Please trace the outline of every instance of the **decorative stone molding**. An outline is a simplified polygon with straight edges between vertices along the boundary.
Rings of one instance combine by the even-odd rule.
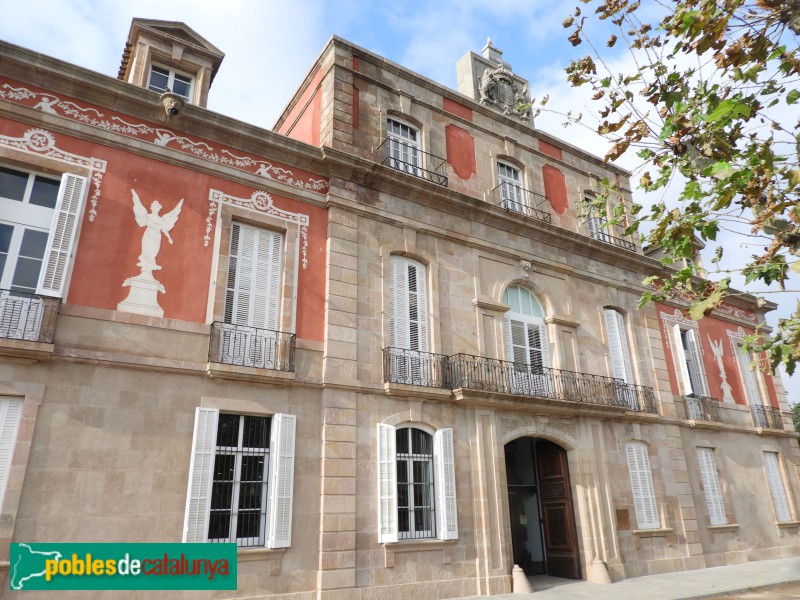
[[[59,149],[57,145],[55,134],[45,129],[30,129],[24,133],[21,138],[0,135],[0,146],[6,146],[34,154],[78,165],[89,170],[88,176],[91,182],[91,194],[89,198],[89,209],[88,214],[90,223],[94,221],[97,215],[97,207],[100,196],[100,190],[102,179],[107,167],[107,161],[92,157],[87,157],[75,154]]]
[[[577,426],[574,421],[540,415],[529,417],[511,414],[511,415],[499,417],[501,439],[504,444],[523,435],[539,437],[545,437],[566,445],[572,448],[577,447]]]
[[[220,204],[226,204],[246,208],[299,226],[301,241],[300,248],[302,269],[306,270],[308,265],[308,227],[310,223],[310,217],[302,213],[294,213],[280,209],[274,206],[271,195],[264,191],[260,190],[253,193],[250,198],[241,198],[230,195],[218,190],[211,189],[209,193],[209,212],[206,219],[206,230],[203,240],[204,247],[209,247],[216,219],[213,217],[218,214]]]
[[[0,87],[0,98],[24,106],[50,114],[57,115],[92,127],[138,139],[166,148],[170,148],[217,164],[221,164],[254,174],[298,188],[324,194],[330,186],[326,180],[305,176],[296,176],[293,171],[252,156],[235,154],[229,149],[222,147],[215,147],[202,140],[194,140],[167,128],[155,126],[145,122],[130,122],[114,114],[106,114],[95,108],[81,105],[62,99],[51,93],[42,93],[23,87],[16,87],[4,82]]]
[[[685,317],[679,309],[675,309],[673,314],[662,311],[659,314],[664,333],[664,338],[672,351],[672,336],[669,329],[669,325],[679,324],[682,329],[693,329],[698,339],[698,349],[702,357],[705,354],[704,345],[700,343],[699,328],[697,321]]]
[[[527,84],[516,80],[511,71],[504,64],[500,64],[496,67],[484,70],[479,79],[478,88],[480,96],[480,103],[485,106],[493,107],[508,116],[513,116],[526,123],[530,121],[531,115],[531,110],[529,105],[531,101]]]

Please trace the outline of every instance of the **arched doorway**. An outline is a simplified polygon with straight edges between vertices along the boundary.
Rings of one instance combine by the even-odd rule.
[[[528,575],[545,574],[560,577],[581,578],[577,539],[566,450],[554,443],[544,439],[524,437],[505,444],[505,453],[511,534],[514,560]]]

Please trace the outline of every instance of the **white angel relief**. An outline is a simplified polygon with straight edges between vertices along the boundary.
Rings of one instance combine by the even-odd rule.
[[[155,279],[152,272],[162,270],[156,261],[161,248],[162,235],[173,245],[173,240],[169,233],[175,226],[179,218],[184,200],[180,200],[176,206],[168,213],[161,215],[162,205],[156,199],[150,204],[150,213],[144,206],[135,190],[131,189],[134,215],[137,225],[144,228],[141,241],[141,250],[137,264],[141,270],[139,275],[127,278],[121,286],[130,288],[128,297],[117,305],[118,310],[162,317],[163,311],[158,302],[158,293],[167,293],[164,285]]]
[[[133,208],[136,221],[139,226],[146,228],[141,241],[141,252],[137,264],[142,270],[142,274],[149,273],[152,277],[152,271],[162,270],[160,266],[155,262],[161,246],[161,239],[162,233],[172,246],[173,241],[169,233],[175,225],[180,214],[184,200],[180,200],[174,209],[163,215],[158,215],[163,206],[156,200],[152,202],[148,213],[135,190],[131,190],[134,204]]]

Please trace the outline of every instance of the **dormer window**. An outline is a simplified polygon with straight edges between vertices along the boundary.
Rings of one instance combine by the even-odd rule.
[[[191,75],[184,74],[160,65],[152,64],[150,70],[148,89],[160,93],[170,91],[180,96],[188,102],[192,102],[192,96],[194,79]]]

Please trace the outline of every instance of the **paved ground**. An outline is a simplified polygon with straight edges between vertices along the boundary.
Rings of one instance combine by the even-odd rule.
[[[634,578],[608,585],[602,585],[579,581],[540,576],[532,578],[534,593],[493,596],[493,600],[700,600],[740,598],[750,600],[800,599],[800,557],[756,562],[684,572]],[[756,591],[762,595],[745,595]]]

